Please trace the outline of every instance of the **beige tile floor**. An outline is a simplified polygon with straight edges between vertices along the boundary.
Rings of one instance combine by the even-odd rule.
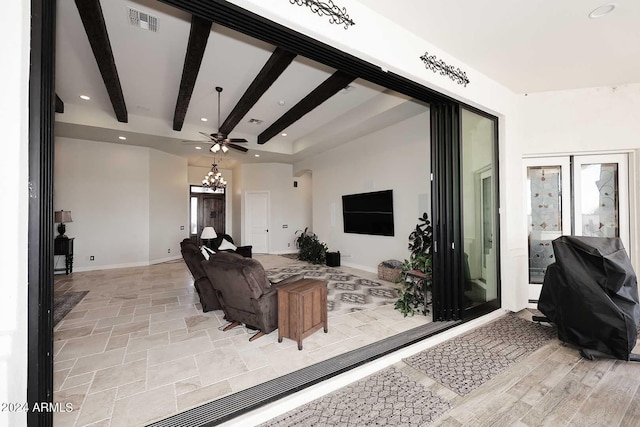
[[[167,417],[409,329],[428,323],[429,319],[422,316],[405,318],[390,305],[362,312],[329,316],[329,333],[318,332],[304,340],[304,351],[298,351],[294,340],[277,343],[277,333],[273,332],[253,342],[247,340],[254,332],[239,327],[223,333],[220,329],[226,324],[221,311],[202,313],[189,271],[181,260],[152,266],[76,273],[66,276],[56,276],[55,292],[89,290],[88,294],[54,329],[54,402],[72,403],[74,411],[54,414],[54,426],[138,426]],[[281,267],[298,261],[272,255],[256,255],[265,268]],[[375,274],[341,266],[343,271],[367,278],[376,278]]]

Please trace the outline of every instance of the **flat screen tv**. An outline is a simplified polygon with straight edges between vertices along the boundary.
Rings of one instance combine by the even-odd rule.
[[[394,236],[393,197],[393,190],[386,190],[375,192],[345,195],[342,195],[344,233],[350,233],[389,236]]]

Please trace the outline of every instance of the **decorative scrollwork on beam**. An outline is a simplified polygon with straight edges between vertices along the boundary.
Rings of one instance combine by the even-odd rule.
[[[439,72],[440,75],[446,75],[455,82],[466,87],[470,82],[466,75],[466,73],[458,68],[447,64],[443,60],[437,59],[435,55],[429,55],[427,51],[420,59],[424,62],[426,68],[434,72]]]
[[[296,4],[300,6],[308,6],[312,11],[320,16],[330,16],[329,22],[332,24],[344,25],[345,31],[350,26],[356,23],[351,19],[347,13],[346,8],[341,8],[334,4],[332,0],[323,1],[313,0],[289,0],[291,4]]]

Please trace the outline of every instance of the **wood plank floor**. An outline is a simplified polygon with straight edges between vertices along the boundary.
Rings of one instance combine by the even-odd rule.
[[[577,349],[554,339],[550,344],[544,346],[525,359],[464,397],[456,395],[437,383],[430,384],[430,388],[443,397],[450,398],[453,408],[432,425],[440,427],[466,426],[562,426],[583,427],[588,426],[625,427],[640,426],[640,363],[611,360],[590,361],[580,357]],[[640,349],[637,345],[635,353]]]

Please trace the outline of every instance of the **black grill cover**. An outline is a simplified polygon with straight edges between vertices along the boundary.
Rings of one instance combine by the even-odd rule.
[[[592,237],[563,236],[552,241],[556,262],[550,265],[546,272],[537,308],[557,326],[559,339],[585,349],[596,350],[627,361],[637,339],[637,328],[640,321],[640,308],[638,296],[637,279],[629,259],[620,239]]]

